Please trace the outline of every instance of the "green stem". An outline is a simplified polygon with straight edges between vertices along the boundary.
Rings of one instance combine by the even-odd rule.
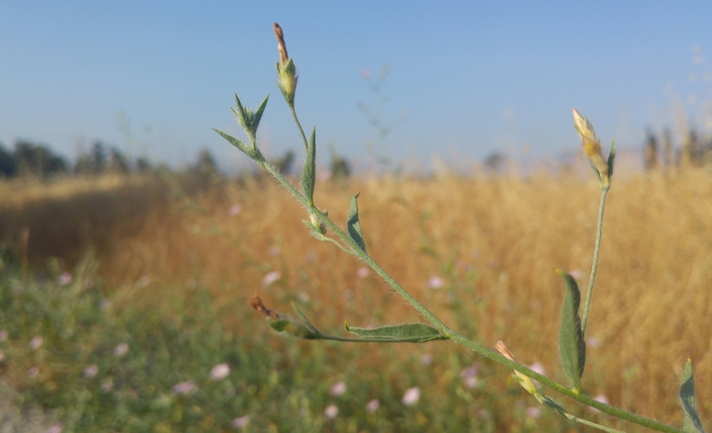
[[[302,127],[299,121],[293,104],[290,104],[290,108],[293,115],[293,117],[297,125],[303,139],[304,144],[305,146],[305,150],[308,150],[308,142],[306,136]]]
[[[586,335],[585,333],[593,291],[595,278],[597,270],[600,249],[602,234],[602,228],[606,197],[610,186],[607,186],[603,188],[602,187],[599,207],[597,228],[595,245],[591,270],[582,319],[582,334]]]

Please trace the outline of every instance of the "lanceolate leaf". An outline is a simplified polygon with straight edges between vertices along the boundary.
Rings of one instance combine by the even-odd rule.
[[[348,216],[348,220],[347,225],[349,235],[364,253],[366,253],[366,248],[361,229],[358,211],[358,206],[357,199],[360,193],[357,193],[352,199]]]
[[[419,343],[447,339],[447,337],[434,328],[427,325],[418,323],[394,325],[390,325],[373,328],[362,328],[349,326],[347,321],[345,324],[346,331],[365,338],[381,340],[385,342],[389,341],[398,342],[408,342]]]
[[[562,318],[559,336],[559,351],[563,369],[566,376],[574,390],[578,392],[580,389],[580,379],[583,373],[585,362],[586,349],[578,313],[580,302],[580,293],[575,279],[564,271],[556,270],[564,278],[566,289],[562,311]]]
[[[315,155],[316,151],[315,140],[315,128],[313,128],[307,150],[307,154],[302,173],[302,185],[304,193],[310,206],[313,206],[313,196],[315,184]]]
[[[683,430],[689,433],[705,433],[697,411],[694,384],[694,378],[691,360],[688,358],[687,362],[684,368],[681,379],[681,384],[679,396],[684,414],[684,421]]]
[[[217,129],[212,129],[220,135],[230,143],[248,156],[254,159],[256,157],[256,153],[252,146],[248,145],[244,143],[238,139],[227,134]]]

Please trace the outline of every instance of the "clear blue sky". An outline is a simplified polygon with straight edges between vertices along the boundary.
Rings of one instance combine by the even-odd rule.
[[[9,147],[19,138],[45,143],[70,158],[99,138],[135,156],[142,154],[177,165],[192,162],[201,147],[209,148],[228,170],[245,163],[211,128],[239,133],[229,109],[235,91],[247,106],[255,106],[268,94],[272,95],[260,130],[262,143],[275,157],[287,148],[302,149],[295,126],[275,84],[277,51],[271,22],[280,22],[300,76],[296,104],[305,129],[315,125],[323,163],[327,144],[346,156],[367,162],[366,142],[376,142],[377,135],[357,106],[359,100],[373,107],[377,99],[362,76],[367,69],[376,77],[383,66],[391,68],[382,90],[389,100],[382,108],[382,120],[393,125],[385,141],[392,156],[402,160],[416,157],[427,162],[434,153],[448,160],[479,159],[496,150],[517,157],[551,157],[578,146],[570,112],[575,107],[590,119],[605,144],[614,138],[621,147],[640,147],[646,127],[675,126],[675,104],[706,134],[703,117],[704,103],[712,100],[711,64],[703,56],[712,54],[712,2],[648,1],[555,2],[293,1],[52,2],[24,1],[0,3],[0,141]]]

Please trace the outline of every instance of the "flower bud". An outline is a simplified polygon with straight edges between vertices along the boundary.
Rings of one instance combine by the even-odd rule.
[[[325,235],[327,231],[327,228],[325,224],[321,222],[315,214],[311,212],[309,212],[310,223],[320,234]],[[324,212],[328,215],[326,211]]]
[[[276,67],[279,78],[278,84],[287,102],[290,106],[293,106],[298,77],[296,75],[296,68],[292,59],[289,57],[284,39],[282,28],[275,22],[273,25],[274,32],[278,43],[278,49],[280,57],[280,61],[276,63]]]
[[[583,150],[589,161],[592,167],[603,184],[603,186],[608,186],[610,183],[609,169],[608,164],[602,155],[600,143],[591,124],[586,117],[581,115],[576,109],[573,108],[574,126],[581,138]]]

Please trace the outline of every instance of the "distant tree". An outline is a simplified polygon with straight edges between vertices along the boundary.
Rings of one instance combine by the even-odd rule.
[[[664,161],[666,168],[670,168],[675,164],[674,157],[674,151],[672,143],[672,135],[670,130],[667,128],[663,130],[663,138],[662,136],[663,144],[663,151]]]
[[[0,142],[0,177],[8,177],[6,178],[14,177],[17,173],[17,167],[16,162],[12,153],[7,150]]]
[[[484,163],[485,168],[493,172],[497,172],[504,168],[507,161],[507,157],[503,154],[496,151],[491,153],[485,158]]]
[[[198,173],[203,174],[217,174],[217,166],[215,160],[210,151],[206,149],[202,149],[198,155],[197,162],[194,168]]]
[[[651,130],[648,130],[646,142],[644,148],[644,168],[649,171],[658,167],[658,145],[657,138]]]
[[[94,173],[97,174],[101,173],[106,170],[107,166],[107,151],[104,145],[101,141],[96,141],[92,147],[89,155],[92,168]]]
[[[148,172],[152,170],[152,165],[148,158],[146,156],[142,156],[136,159],[136,170],[140,173],[144,173]]]
[[[20,140],[15,143],[14,158],[17,168],[17,173],[21,176],[31,176],[41,178],[63,173],[67,171],[67,162],[61,157],[52,153],[47,146],[42,144],[36,145],[26,141]]]
[[[129,172],[129,165],[127,159],[123,153],[115,147],[112,147],[109,152],[109,156],[108,161],[107,170],[113,173],[119,173],[124,174]]]
[[[351,167],[349,162],[343,157],[337,154],[332,153],[331,158],[331,169],[332,175],[334,179],[345,179],[349,177],[351,173]]]
[[[280,158],[274,161],[273,164],[278,170],[280,172],[286,175],[291,172],[294,160],[294,152],[291,150],[287,150],[285,154]]]

